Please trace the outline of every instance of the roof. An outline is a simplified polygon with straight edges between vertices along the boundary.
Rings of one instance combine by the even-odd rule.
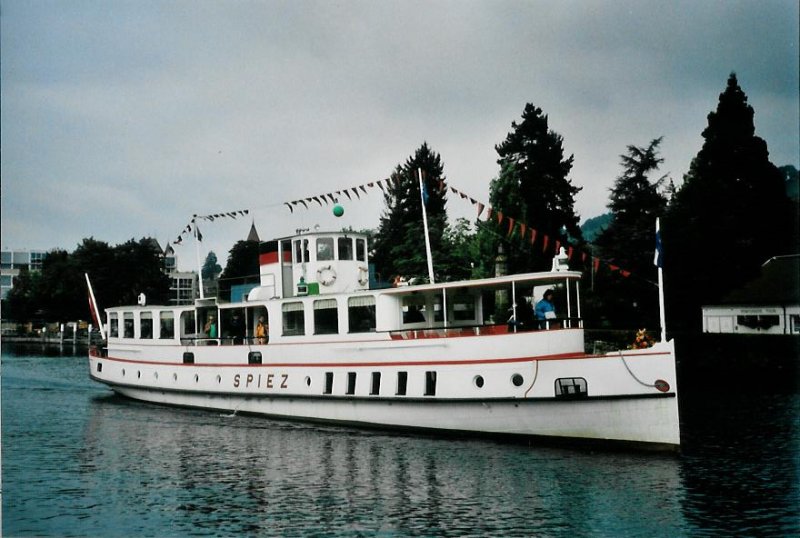
[[[760,275],[743,286],[733,291],[721,300],[719,304],[728,305],[757,305],[774,304],[779,305],[800,304],[800,254],[771,257],[762,267]]]
[[[254,220],[252,224],[247,239],[247,241],[251,241],[260,242],[260,241],[254,222]]]

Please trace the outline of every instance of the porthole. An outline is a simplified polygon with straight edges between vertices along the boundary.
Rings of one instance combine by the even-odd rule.
[[[97,365],[97,372],[102,372],[102,363],[98,362]]]
[[[306,376],[305,379],[305,384],[309,387],[311,386],[312,382],[312,381],[310,376]]]
[[[159,376],[158,377],[158,372],[154,372],[154,378],[157,380]]]
[[[122,373],[123,378],[126,374],[126,371],[123,367],[122,372]]]
[[[177,381],[177,373],[173,373],[173,380],[176,381]]]
[[[222,383],[221,382],[221,376],[219,375],[217,375],[216,379],[218,384]]]
[[[137,379],[140,379],[141,377],[141,371],[137,371]]]
[[[197,374],[195,374],[194,379],[196,383],[199,382],[199,375]]]
[[[478,375],[474,377],[473,381],[474,385],[478,388],[482,388],[484,385],[484,379],[482,376]]]
[[[511,378],[511,381],[514,386],[519,387],[524,383],[524,379],[522,375],[518,374],[514,374]]]

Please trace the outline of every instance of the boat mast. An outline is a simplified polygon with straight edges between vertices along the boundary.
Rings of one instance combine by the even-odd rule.
[[[429,280],[431,284],[435,283],[434,277],[432,257],[429,236],[427,218],[425,189],[423,183],[423,173],[421,168],[418,168],[418,172],[420,189],[421,200],[424,230],[428,271],[429,275]]]
[[[663,272],[662,247],[660,231],[660,220],[657,216],[656,221],[656,248],[655,252],[654,263],[657,267],[658,275],[659,305],[659,313],[660,317],[661,333],[660,337],[662,342],[666,342],[666,328],[665,305],[664,289]]]

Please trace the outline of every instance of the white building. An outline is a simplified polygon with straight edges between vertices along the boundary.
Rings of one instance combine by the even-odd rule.
[[[800,255],[775,256],[768,260],[762,267],[761,275],[725,297],[719,305],[703,306],[703,333],[800,335]]]
[[[42,268],[42,263],[47,251],[39,250],[2,250],[0,253],[0,287],[2,299],[6,299],[7,295],[13,287],[13,279],[18,276],[23,268],[29,271],[40,271]]]

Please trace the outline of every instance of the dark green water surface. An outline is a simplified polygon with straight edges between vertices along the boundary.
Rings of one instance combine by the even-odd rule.
[[[577,450],[469,439],[437,438],[272,421],[267,419],[156,406],[123,399],[89,380],[85,355],[68,348],[61,352],[2,347],[2,530],[4,536],[558,536],[800,536],[800,398],[795,391],[745,390],[731,386],[680,394],[684,449],[680,456]]]

